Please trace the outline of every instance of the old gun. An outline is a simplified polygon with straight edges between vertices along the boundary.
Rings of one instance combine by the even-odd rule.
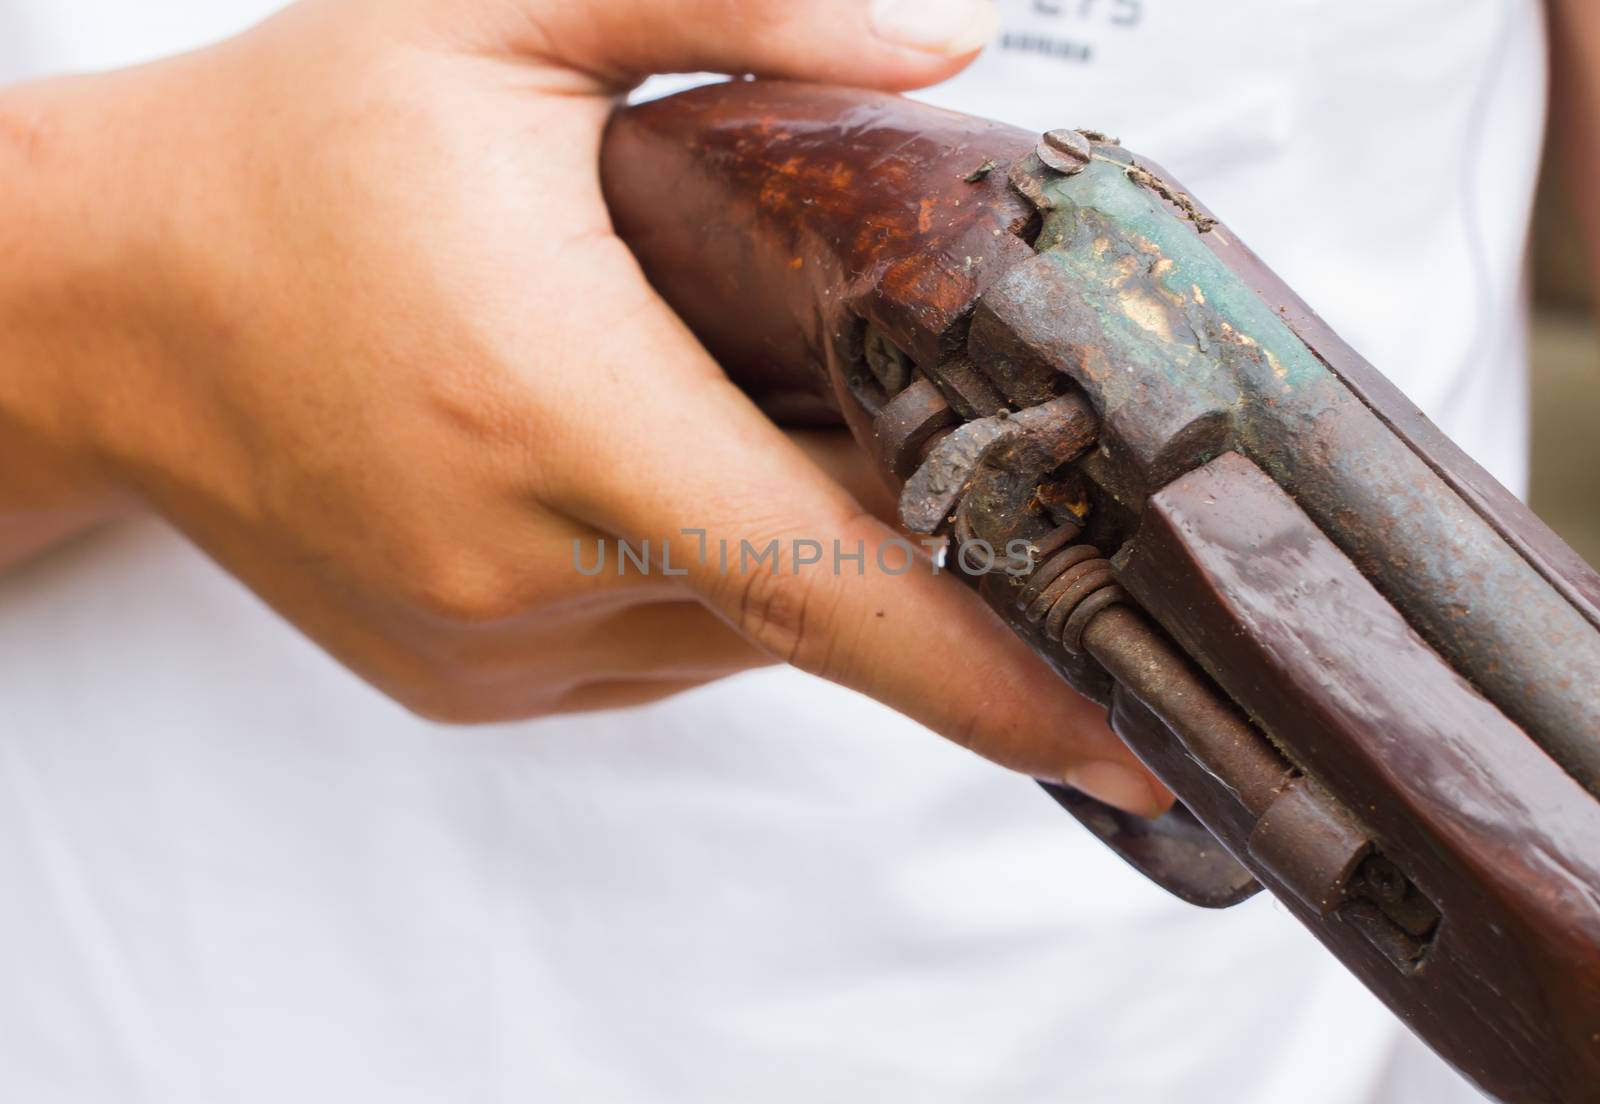
[[[1114,729],[1181,799],[1167,817],[1144,822],[1059,788],[1055,798],[1135,867],[1188,902],[1221,908],[1266,887],[1432,1047],[1491,1095],[1520,1104],[1600,1099],[1600,577],[1433,426],[1170,175],[1101,134],[1063,129],[1041,136],[875,93],[739,80],[618,112],[605,139],[602,176],[616,225],[654,284],[737,382],[778,417],[840,417],[900,490],[900,521],[910,532],[1027,548],[1028,571],[984,571],[965,580],[1074,687],[1107,707]]]

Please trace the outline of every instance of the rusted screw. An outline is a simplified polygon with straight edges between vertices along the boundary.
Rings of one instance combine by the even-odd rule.
[[[1078,131],[1059,129],[1045,133],[1035,149],[1036,155],[1045,166],[1065,175],[1070,175],[1080,172],[1091,160],[1092,148],[1088,139]]]
[[[868,367],[883,389],[890,397],[905,389],[910,381],[911,363],[909,357],[890,340],[875,326],[869,326],[864,337],[864,352]]]
[[[1364,864],[1364,881],[1375,897],[1382,903],[1397,904],[1404,899],[1407,886],[1406,876],[1388,860],[1375,856]]]

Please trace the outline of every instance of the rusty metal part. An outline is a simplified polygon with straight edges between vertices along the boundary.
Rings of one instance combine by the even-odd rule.
[[[1098,429],[1098,419],[1093,409],[1081,393],[1073,392],[1014,413],[1002,415],[1020,432],[999,461],[1021,474],[1042,475],[1076,459],[1096,443]]]
[[[873,423],[873,452],[883,467],[901,479],[907,478],[923,460],[925,448],[936,432],[954,425],[957,419],[941,392],[927,379],[918,379],[895,396],[879,413]]]
[[[1061,523],[1050,511],[1048,489],[1059,471],[1095,444],[1097,422],[1080,396],[1069,396],[1007,417],[1023,431],[990,453],[975,474],[956,511],[956,535],[960,541],[981,540],[1001,549],[1018,542],[1045,539]]]
[[[864,355],[867,366],[887,396],[894,396],[904,389],[910,381],[912,368],[910,357],[876,326],[869,324],[866,329],[864,339]]]
[[[1083,647],[1121,685],[1126,687],[1177,736],[1190,756],[1244,808],[1257,817],[1269,808],[1289,781],[1292,768],[1236,708],[1226,701],[1179,651],[1134,610],[1118,603],[1101,611],[1084,627]]]
[[[1126,602],[1121,589],[1109,582],[1094,593],[1103,601],[1080,600],[1074,615],[1083,618],[1082,647],[1130,694],[1178,738],[1188,758],[1227,793],[1238,808],[1210,823],[1213,831],[1250,855],[1262,876],[1320,918],[1342,915],[1375,951],[1408,974],[1420,968],[1432,945],[1441,912],[1397,865],[1375,854],[1372,838],[1337,800],[1303,776],[1190,661]],[[1099,561],[1080,558],[1050,586],[1094,568]]]
[[[1037,571],[1038,566],[1054,558],[1056,554],[1077,540],[1082,531],[1081,525],[1076,522],[1068,522],[1059,526],[1033,543],[1030,550],[1031,558]]]
[[[1040,509],[1058,525],[1082,524],[1090,512],[1089,496],[1086,482],[1076,467],[1060,470],[1054,479],[1036,488],[1036,501]]]
[[[998,163],[991,158],[986,160],[962,178],[965,183],[977,183],[998,167]]]
[[[1092,158],[1092,150],[1089,140],[1083,135],[1073,130],[1057,129],[1044,134],[1035,149],[1035,154],[1044,165],[1060,174],[1069,175],[1082,171]]]
[[[931,535],[953,522],[955,510],[987,454],[1016,430],[1006,420],[994,418],[967,422],[942,439],[905,485],[900,499],[899,514],[901,525],[912,533]]]
[[[1110,563],[1092,546],[1080,545],[1063,550],[1041,572],[1050,581],[1042,589],[1026,588],[1019,599],[1028,605],[1026,617],[1040,624],[1045,637],[1075,655],[1083,652],[1082,635],[1089,621],[1099,612],[1114,603],[1126,600],[1126,594],[1118,584]]]
[[[1029,157],[1015,159],[1011,164],[1007,174],[1007,181],[1017,193],[1027,200],[1030,206],[1040,213],[1046,212],[1054,206],[1054,200],[1046,190],[1043,170],[1049,171],[1037,154],[1037,148]]]
[[[1159,171],[1136,164],[1128,164],[1123,168],[1130,181],[1155,193],[1181,213],[1183,217],[1192,223],[1200,234],[1210,233],[1219,222],[1196,203],[1190,195],[1170,184]]]
[[[997,329],[992,313],[978,312],[968,333],[967,350],[970,361],[980,366],[984,377],[1012,403],[1023,407],[1047,401],[1068,386],[1068,380],[1049,359],[1039,354],[1037,350],[1014,340],[1008,330]]]
[[[993,416],[1006,408],[1006,399],[973,364],[963,350],[955,350],[924,366],[925,373],[935,382],[959,416],[964,419],[984,418]]]
[[[1433,945],[1442,917],[1438,907],[1394,864],[1380,854],[1369,854],[1348,881],[1346,901],[1339,911],[1340,918],[1362,932],[1399,972],[1410,974],[1422,968]]]
[[[942,440],[905,484],[900,501],[900,522],[912,533],[933,534],[954,522],[958,505],[978,479],[985,465],[998,455],[998,462],[1026,475],[1047,471],[1081,454],[1093,444],[1097,419],[1081,395],[1069,394],[1014,415],[1004,410],[993,417],[967,422]]]
[[[1211,909],[1230,907],[1260,892],[1261,886],[1181,803],[1155,821],[1113,809],[1070,788],[1046,784],[1044,788],[1066,809],[1136,868],[1153,873],[1162,887],[1190,904]],[[1119,735],[1126,732],[1132,723],[1127,705],[1112,718]],[[1164,725],[1145,711],[1140,722],[1165,734]]]
[[[1029,624],[1038,625],[1057,602],[1059,595],[1057,584],[1065,573],[1086,562],[1101,562],[1098,550],[1086,544],[1080,544],[1053,554],[1024,579],[1018,579],[1023,588],[1016,598],[1016,606]],[[1056,532],[1071,532],[1075,539],[1081,528],[1075,525],[1067,525]]]
[[[1293,892],[1300,901],[1323,917],[1331,914],[1346,902],[1346,889],[1358,866],[1372,852],[1372,841],[1337,803],[1303,777],[1290,783],[1261,816],[1248,840],[1248,853]]]
[[[918,463],[925,463],[934,452],[955,430],[950,427],[946,427],[935,430],[921,447]]]

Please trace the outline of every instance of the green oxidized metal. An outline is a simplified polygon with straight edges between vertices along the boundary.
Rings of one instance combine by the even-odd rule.
[[[1080,173],[1051,180],[1036,260],[985,296],[984,308],[1026,347],[1071,374],[1103,417],[1103,454],[1084,465],[1103,491],[1135,512],[1154,490],[1227,451],[1242,453],[1273,477],[1435,648],[1596,794],[1600,794],[1600,635],[1568,601],[1333,373],[1269,304],[1207,245],[1185,200],[1145,171],[1099,155]]]

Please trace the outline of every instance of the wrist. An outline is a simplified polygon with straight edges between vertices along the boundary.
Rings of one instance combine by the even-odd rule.
[[[114,509],[126,499],[115,470],[116,424],[137,424],[149,416],[154,368],[171,357],[161,303],[170,302],[174,267],[162,241],[169,218],[154,201],[161,188],[151,178],[152,162],[162,149],[159,137],[145,133],[139,101],[145,70],[60,79],[0,89],[0,272],[0,456],[18,477],[0,488],[0,513],[60,510],[81,514]]]

